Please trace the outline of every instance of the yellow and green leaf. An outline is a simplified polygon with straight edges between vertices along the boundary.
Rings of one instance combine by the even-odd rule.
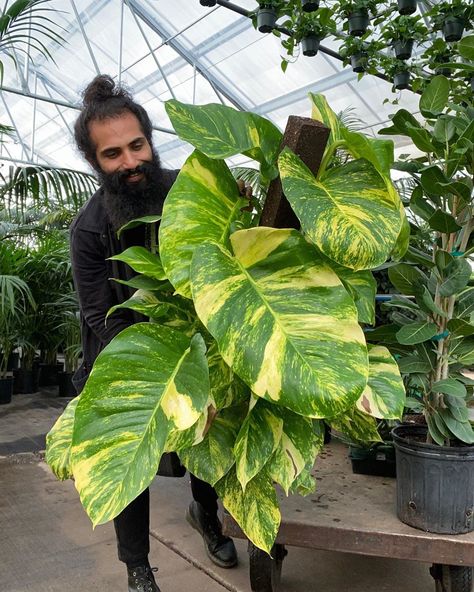
[[[361,411],[355,405],[337,417],[331,419],[329,423],[333,429],[348,437],[350,441],[357,445],[365,446],[372,442],[382,441],[379,433],[377,429],[377,423],[375,418]]]
[[[46,454],[45,459],[55,476],[60,480],[65,480],[72,477],[72,469],[70,463],[70,456],[75,415],[79,397],[75,397],[68,404],[49,432],[46,437]]]
[[[162,266],[159,256],[150,252],[146,247],[134,246],[127,249],[121,253],[109,258],[112,260],[117,260],[125,263],[130,266],[133,270],[148,277],[161,281],[167,279]]]
[[[311,115],[312,119],[320,122],[327,126],[331,131],[328,141],[328,146],[343,139],[343,129],[344,127],[334,111],[330,108],[324,95],[320,94],[309,93],[309,97],[312,103],[312,111]]]

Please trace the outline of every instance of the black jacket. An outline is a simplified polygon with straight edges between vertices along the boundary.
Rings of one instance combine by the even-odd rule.
[[[103,190],[99,189],[81,209],[71,225],[70,236],[71,259],[74,282],[78,295],[81,319],[81,332],[83,359],[83,364],[76,373],[73,380],[78,393],[82,390],[95,359],[103,348],[122,330],[141,319],[129,309],[118,309],[106,320],[107,313],[111,307],[124,301],[132,295],[129,288],[111,279],[115,278],[126,280],[135,275],[129,267],[117,261],[109,261],[108,258],[121,252],[130,246],[130,236],[123,232],[119,240],[109,221],[103,205]],[[167,169],[164,173],[167,193],[174,182],[179,171]]]

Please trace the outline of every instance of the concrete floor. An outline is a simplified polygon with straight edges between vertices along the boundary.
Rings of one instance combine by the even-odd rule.
[[[12,404],[0,406],[0,592],[118,592],[127,590],[124,566],[116,559],[115,537],[111,523],[93,529],[81,506],[72,481],[58,482],[42,459],[41,446],[45,434],[68,401],[55,397],[54,389],[37,395],[15,395]],[[198,592],[250,592],[246,543],[241,540],[236,541],[240,560],[239,566],[231,570],[218,569],[207,559],[200,536],[189,527],[184,519],[184,511],[191,498],[188,478],[174,479],[159,477],[151,485],[151,564],[159,566],[158,579],[162,592],[182,592],[189,589]],[[345,592],[427,592],[435,589],[427,564],[289,547],[288,555],[284,562],[280,592]]]

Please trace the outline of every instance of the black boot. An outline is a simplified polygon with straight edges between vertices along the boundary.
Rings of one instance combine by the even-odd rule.
[[[161,592],[155,581],[153,573],[157,571],[157,568],[151,568],[147,565],[140,566],[131,568],[127,568],[128,576],[128,592]]]
[[[222,526],[217,516],[207,513],[199,502],[192,501],[186,513],[186,519],[192,527],[198,531],[203,537],[207,554],[212,561],[217,565],[224,568],[230,568],[237,565],[237,555],[234,543],[231,538],[227,537],[222,534]]]

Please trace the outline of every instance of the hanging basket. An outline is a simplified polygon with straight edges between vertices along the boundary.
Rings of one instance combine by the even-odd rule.
[[[319,50],[320,40],[317,36],[313,35],[309,35],[301,40],[302,52],[304,56],[311,57],[315,56]]]
[[[443,35],[446,42],[455,42],[459,41],[462,37],[464,29],[464,21],[460,18],[452,16],[448,16],[444,22],[442,28]]]
[[[257,26],[258,30],[262,33],[268,33],[272,31],[275,26],[277,18],[277,14],[274,9],[260,8],[257,13]]]
[[[396,58],[402,60],[406,60],[410,58],[412,53],[414,41],[412,40],[397,40],[393,42],[393,47],[395,54]]]
[[[403,15],[408,15],[412,14],[416,11],[417,7],[417,1],[415,0],[397,0],[399,13]]]
[[[365,72],[367,65],[367,61],[368,57],[366,52],[358,52],[353,54],[350,59],[353,72],[360,73]]]
[[[401,425],[392,430],[396,453],[397,477],[397,515],[402,522],[424,531],[442,534],[460,534],[474,531],[474,446],[470,445],[445,447],[426,443],[427,430],[426,426]]]
[[[316,11],[319,7],[319,0],[318,1],[310,0],[302,0],[302,8],[304,12],[312,12]]]
[[[366,31],[369,24],[369,17],[367,12],[362,11],[358,11],[350,14],[348,18],[349,29],[349,33],[353,36],[359,37],[363,35]]]
[[[409,88],[410,78],[410,72],[406,71],[402,71],[395,74],[393,82],[395,89],[400,90],[404,90]]]

